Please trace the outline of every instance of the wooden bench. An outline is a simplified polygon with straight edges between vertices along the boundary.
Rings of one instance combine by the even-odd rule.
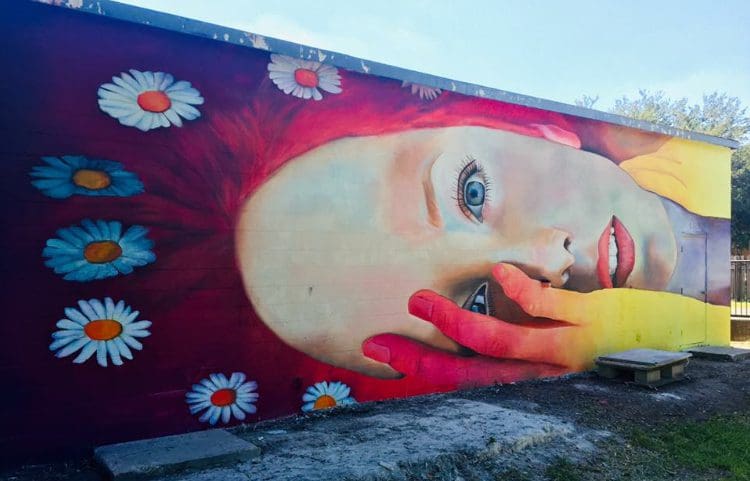
[[[686,365],[692,354],[684,352],[676,352],[648,349],[635,349],[599,357],[595,360],[598,374],[606,378],[615,378],[626,377],[636,384],[648,387],[656,387],[683,379]]]

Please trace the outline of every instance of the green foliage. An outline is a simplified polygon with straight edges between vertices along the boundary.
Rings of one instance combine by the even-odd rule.
[[[617,100],[609,112],[672,127],[740,141],[744,145],[733,153],[732,160],[732,244],[735,249],[747,248],[750,243],[750,143],[750,117],[739,98],[730,96],[725,93],[714,92],[703,96],[702,103],[690,105],[686,98],[675,100],[668,97],[661,91],[652,93],[647,90],[640,90],[637,98],[624,96]],[[592,108],[600,98],[584,95],[575,101],[576,105]]]
[[[734,152],[732,158],[732,243],[734,248],[747,248],[750,244],[750,144],[746,144]]]
[[[584,95],[579,99],[575,99],[575,105],[586,108],[593,109],[598,101],[600,97],[598,95],[594,97],[586,95]]]
[[[742,107],[741,102],[738,97],[731,97],[724,93],[714,92],[710,94],[704,94],[702,103],[690,105],[686,98],[675,100],[666,97],[664,92],[660,91],[653,93],[646,90],[640,90],[638,98],[632,99],[626,96],[616,100],[614,106],[610,112],[629,117],[686,130],[699,132],[715,136],[739,140],[743,140],[750,131],[750,118],[747,114],[747,109]]]
[[[634,445],[666,454],[681,464],[700,470],[721,470],[730,473],[729,481],[750,481],[750,417],[746,413],[737,415],[718,417],[702,422],[675,423],[651,432],[640,430],[634,430],[629,437]]]

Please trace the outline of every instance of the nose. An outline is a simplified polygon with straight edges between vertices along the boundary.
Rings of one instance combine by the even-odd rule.
[[[546,228],[538,231],[529,239],[524,248],[520,249],[516,258],[507,262],[516,266],[526,273],[529,277],[548,282],[554,287],[562,287],[568,280],[570,276],[568,269],[573,265],[575,258],[568,249],[572,238],[568,232],[554,228]]]

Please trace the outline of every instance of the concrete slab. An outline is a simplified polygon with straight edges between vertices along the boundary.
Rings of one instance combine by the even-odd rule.
[[[710,360],[734,362],[750,358],[750,349],[743,349],[726,346],[702,346],[689,349],[688,351],[696,357]]]
[[[530,412],[531,404],[518,402],[513,407],[499,406],[474,400],[434,396],[409,403],[409,408],[389,408],[389,403],[379,406],[360,406],[361,411],[344,412],[307,420],[297,425],[288,424],[284,434],[278,434],[278,428],[265,430],[256,426],[237,429],[236,434],[262,447],[264,456],[256,460],[235,465],[233,472],[211,470],[167,477],[160,481],[235,481],[236,472],[243,473],[246,481],[309,481],[355,479],[380,479],[386,475],[391,479],[404,479],[401,467],[403,463],[421,462],[461,452],[469,452],[495,458],[528,462],[532,458],[538,461],[563,456],[572,460],[592,452],[597,442],[610,434],[578,426],[560,417]]]
[[[691,357],[691,353],[665,351],[661,350],[647,349],[635,349],[611,354],[597,358],[597,364],[630,365],[634,368],[641,366],[645,369],[650,369],[665,366],[687,360]]]
[[[95,449],[95,458],[108,472],[115,481],[122,481],[147,479],[188,469],[195,470],[219,465],[251,460],[260,456],[260,449],[253,444],[221,429],[210,430],[103,446]]]

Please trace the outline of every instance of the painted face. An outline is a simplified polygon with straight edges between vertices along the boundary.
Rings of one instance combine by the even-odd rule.
[[[459,347],[430,324],[410,316],[406,309],[408,298],[419,289],[431,289],[468,308],[500,317],[506,310],[489,273],[495,264],[503,261],[518,266],[531,277],[550,282],[552,286],[585,292],[610,287],[628,287],[656,290],[665,289],[677,260],[674,235],[659,197],[640,188],[627,174],[606,158],[548,141],[480,127],[454,127],[410,131],[391,135],[337,140],[290,161],[245,202],[237,228],[237,253],[247,293],[261,318],[287,343],[324,362],[380,377],[395,377],[395,371],[362,355],[361,342],[380,333],[397,333],[446,350],[459,351]]]

